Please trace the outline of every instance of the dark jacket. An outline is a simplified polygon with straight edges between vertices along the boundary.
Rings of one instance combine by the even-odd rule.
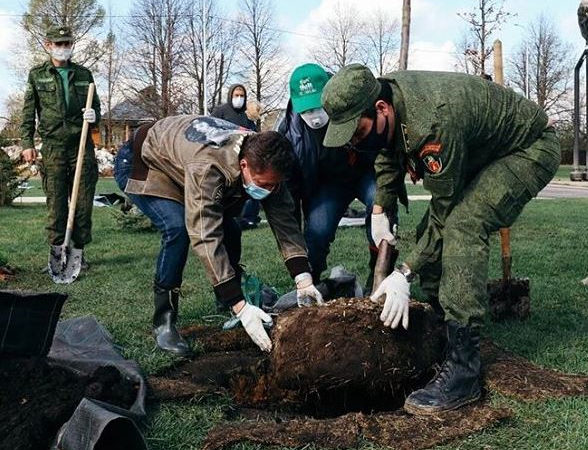
[[[78,145],[83,122],[82,110],[85,106],[89,83],[94,83],[93,75],[87,68],[70,62],[69,83],[69,106],[64,100],[64,92],[61,78],[51,61],[47,60],[43,63],[32,68],[29,73],[22,112],[21,143],[23,148],[33,148],[36,121],[39,133],[44,143],[55,142],[65,146]],[[100,102],[95,91],[91,107],[96,111],[96,125],[100,119]],[[88,133],[88,141],[91,142],[91,133]]]
[[[227,97],[227,102],[214,108],[211,114],[211,116],[223,119],[237,125],[254,131],[258,131],[256,123],[248,118],[246,114],[247,100],[247,92],[245,88],[242,84],[235,84],[230,86]],[[242,108],[235,109],[232,104],[232,98],[234,90],[239,87],[242,88],[245,93],[245,100]]]
[[[292,146],[297,160],[297,166],[288,182],[289,189],[296,203],[301,201],[304,212],[310,197],[316,193],[317,186],[324,182],[345,184],[354,182],[368,172],[374,172],[374,162],[378,152],[358,152],[350,148],[332,148],[324,147],[322,143],[327,127],[318,130],[314,130],[307,125],[299,114],[294,112],[290,100],[283,116],[276,124],[276,130],[288,139]]]

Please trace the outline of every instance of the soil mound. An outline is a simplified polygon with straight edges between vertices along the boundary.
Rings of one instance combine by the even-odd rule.
[[[128,409],[135,400],[137,386],[122,377],[118,370],[113,367],[103,367],[98,369],[89,377],[80,377],[70,371],[63,368],[49,366],[44,358],[17,358],[0,360],[0,434],[1,438],[0,449],[37,449],[48,448],[60,427],[67,421],[83,397],[101,400]]]

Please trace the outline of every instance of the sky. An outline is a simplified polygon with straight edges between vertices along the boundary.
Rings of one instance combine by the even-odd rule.
[[[408,69],[454,70],[456,46],[468,26],[456,13],[472,10],[478,0],[412,0],[411,31]],[[272,0],[277,28],[283,31],[284,41],[283,49],[294,66],[311,60],[306,51],[321,35],[320,22],[331,14],[337,1],[346,1],[365,16],[379,8],[388,11],[391,16],[400,20],[403,0]],[[576,11],[580,0],[506,0],[505,6],[508,11],[516,14],[495,36],[503,41],[503,53],[506,61],[524,36],[524,27],[543,13],[552,19],[563,40],[573,45],[573,51],[580,57],[584,44],[577,23]],[[1,0],[0,8],[0,117],[5,110],[5,102],[8,95],[21,89],[25,80],[15,75],[12,66],[24,36],[17,24],[20,17],[27,9],[28,0]],[[107,10],[112,12],[115,30],[132,6],[133,0],[98,0]],[[229,14],[237,9],[239,0],[213,0],[224,12]]]

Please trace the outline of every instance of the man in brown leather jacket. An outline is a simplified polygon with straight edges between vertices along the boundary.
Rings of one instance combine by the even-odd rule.
[[[254,133],[217,118],[184,115],[169,117],[138,129],[132,141],[125,144],[119,151],[115,166],[115,177],[119,185],[162,233],[162,242],[156,268],[155,285],[155,311],[153,319],[153,329],[157,344],[162,349],[183,356],[190,354],[190,348],[177,332],[176,326],[179,291],[189,246],[193,248],[204,266],[218,301],[236,314],[252,340],[264,351],[271,351],[272,344],[262,324],[271,322],[271,318],[260,309],[245,302],[240,283],[240,228],[233,218],[239,215],[244,202],[249,198],[260,199],[288,270],[296,282],[298,297],[313,297],[320,304],[323,299],[312,283],[305,244],[294,216],[294,204],[283,182],[293,163],[293,154],[289,142],[276,132]]]

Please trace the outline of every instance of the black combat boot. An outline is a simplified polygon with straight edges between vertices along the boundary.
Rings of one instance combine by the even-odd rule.
[[[378,251],[377,247],[369,246],[369,252],[370,256],[369,263],[369,269],[370,271],[366,283],[364,290],[364,296],[367,297],[371,294],[373,287],[374,275],[375,267],[377,260],[378,255]]]
[[[180,335],[176,327],[179,295],[179,287],[171,290],[162,288],[155,284],[154,289],[154,299],[155,311],[153,317],[153,333],[158,347],[163,350],[184,357],[190,356],[191,352],[190,346]]]
[[[463,326],[454,321],[448,321],[447,325],[448,333],[448,346],[446,358],[439,373],[423,388],[412,393],[405,401],[404,408],[408,413],[419,415],[432,414],[456,409],[479,399],[481,395],[480,378],[480,361],[479,332],[477,328]]]

